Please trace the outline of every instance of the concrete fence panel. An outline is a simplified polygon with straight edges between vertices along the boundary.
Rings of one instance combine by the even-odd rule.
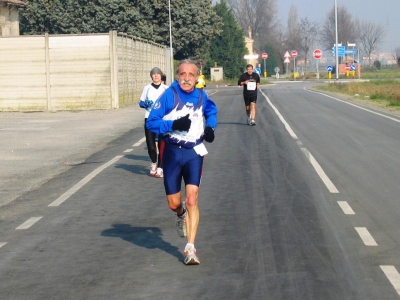
[[[51,110],[74,110],[97,109],[111,109],[110,72],[109,35],[90,35],[88,36],[49,36],[50,86]]]
[[[64,35],[26,36],[7,38],[0,38],[0,111],[37,110],[43,111],[101,109],[107,109],[116,108],[138,102],[143,87],[150,82],[149,72],[155,65],[166,71],[166,47],[149,41],[113,31],[108,34]]]
[[[21,36],[19,37],[0,38],[0,110],[47,110],[46,72],[45,45],[45,36],[31,36],[29,37]]]

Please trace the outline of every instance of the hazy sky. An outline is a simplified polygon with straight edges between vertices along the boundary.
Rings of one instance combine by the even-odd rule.
[[[393,51],[393,49],[400,46],[400,18],[399,14],[400,8],[400,0],[337,0],[337,6],[345,6],[350,13],[356,18],[381,24],[385,26],[387,31],[385,42],[380,45],[381,51]],[[277,0],[280,21],[281,19],[286,28],[288,13],[292,4],[297,8],[299,20],[306,17],[310,20],[320,22],[325,20],[328,12],[334,7],[335,1],[333,0]]]
[[[345,6],[350,13],[356,18],[361,20],[372,21],[385,26],[387,32],[385,40],[379,47],[382,52],[393,52],[395,48],[400,47],[400,0],[336,0],[338,6]],[[299,20],[306,17],[311,21],[323,22],[326,18],[327,13],[334,7],[335,0],[276,0],[278,8],[278,16],[286,28],[288,13],[292,4],[297,8]],[[213,3],[219,2],[219,0],[213,0]]]

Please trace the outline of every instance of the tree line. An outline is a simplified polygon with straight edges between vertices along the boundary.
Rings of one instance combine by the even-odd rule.
[[[335,42],[335,34],[334,9],[328,13],[324,25],[313,22],[306,18],[299,19],[295,5],[290,8],[286,28],[277,19],[277,0],[223,0],[213,5],[212,0],[171,0],[171,19],[174,59],[190,58],[203,60],[205,66],[204,73],[208,74],[209,68],[216,63],[224,68],[224,76],[228,78],[236,78],[243,72],[246,62],[242,57],[248,53],[244,36],[250,26],[254,43],[254,49],[256,53],[268,52],[269,56],[267,60],[267,70],[270,74],[276,66],[284,67],[282,54],[289,49],[296,49],[299,53],[299,58],[304,58],[306,62],[315,45],[322,45],[325,50],[332,48]],[[20,12],[20,26],[21,34],[61,34],[104,33],[114,30],[169,46],[169,15],[168,2],[164,0],[94,0],[90,1],[76,0],[26,0],[28,8]],[[351,20],[350,15],[345,6],[338,6],[339,41],[350,42],[357,42],[362,45],[364,53],[370,57],[382,41],[385,35],[384,27],[371,21]]]

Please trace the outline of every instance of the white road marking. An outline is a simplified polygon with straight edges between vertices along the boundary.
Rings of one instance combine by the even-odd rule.
[[[132,146],[135,147],[136,147],[143,143],[146,139],[144,136],[142,139],[141,139]]]
[[[290,126],[283,117],[278,110],[272,103],[269,98],[265,95],[263,91],[260,91],[266,99],[275,112],[278,116],[284,125],[286,129],[293,138],[297,140],[298,138],[297,136],[291,128]]]
[[[126,150],[122,152],[127,153],[134,151],[133,150],[133,149],[126,149]]]
[[[0,248],[2,248],[5,244],[6,246],[7,242],[3,242],[1,243],[0,244]]]
[[[304,89],[306,90],[310,92],[311,92],[323,95],[327,97],[335,100],[358,108],[371,113],[378,115],[396,122],[400,123],[400,120],[383,114],[367,109],[349,102],[339,99],[329,95],[325,94],[321,92],[311,91],[313,90]]]
[[[50,129],[50,127],[27,127],[21,128],[13,127],[9,127],[7,128],[0,128],[0,131],[42,131]]]
[[[17,230],[22,230],[27,229],[29,228],[42,218],[42,216],[38,217],[32,217],[22,224],[15,229]]]
[[[354,215],[355,213],[350,206],[347,201],[337,201],[337,202],[342,209],[344,213],[345,214],[350,215]]]
[[[66,192],[53,202],[47,206],[58,206],[65,201],[87,183],[96,176],[102,171],[108,167],[113,164],[121,158],[124,156],[117,156],[113,158],[113,159],[99,167],[93,171]]]
[[[378,245],[372,236],[369,232],[365,227],[355,227],[355,229],[358,233],[366,246],[378,246]]]
[[[339,192],[335,186],[331,181],[327,175],[325,173],[319,164],[312,155],[306,148],[300,148],[311,163],[319,176],[326,186],[331,193],[339,193]]]
[[[399,295],[400,295],[400,275],[394,266],[388,265],[381,265],[380,267],[387,277]]]

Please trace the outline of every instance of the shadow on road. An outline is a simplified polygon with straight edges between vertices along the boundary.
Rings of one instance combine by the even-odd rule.
[[[133,227],[128,224],[113,224],[112,228],[104,230],[101,234],[102,236],[111,237],[117,237],[136,245],[142,247],[149,249],[155,249],[157,248],[171,255],[176,257],[179,261],[183,262],[183,256],[177,247],[173,246],[169,243],[164,241],[162,238],[162,232],[159,228],[155,227]]]
[[[116,168],[122,169],[135,174],[141,175],[145,175],[149,176],[149,167],[145,166],[137,165],[119,164],[116,164],[115,167]]]

